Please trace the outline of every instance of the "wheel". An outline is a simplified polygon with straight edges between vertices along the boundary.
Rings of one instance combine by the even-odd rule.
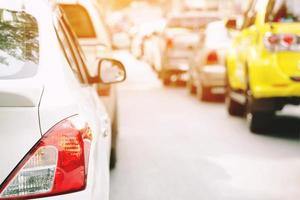
[[[171,81],[170,78],[166,77],[168,78],[163,78],[163,84],[166,86],[170,86],[171,85]]]
[[[254,133],[258,134],[266,130],[267,130],[267,128],[271,126],[273,116],[275,112],[272,110],[256,110],[254,106],[257,102],[256,103],[257,100],[251,95],[251,91],[252,90],[248,89],[246,94],[247,98],[247,108],[246,113],[247,121],[249,125],[249,128],[252,133]]]
[[[196,94],[196,88],[194,84],[193,85],[193,81],[191,77],[190,77],[187,82],[187,88],[190,94]]]
[[[111,170],[115,169],[117,161],[117,153],[115,148],[111,148],[110,157],[110,167],[109,165],[110,169]]]
[[[273,113],[269,112],[253,112],[247,114],[247,120],[249,124],[249,128],[251,132],[258,134],[264,131],[269,127],[270,127],[272,121]]]
[[[116,102],[116,105],[114,115],[114,121],[112,123],[112,135],[111,144],[110,161],[110,169],[114,169],[116,165],[117,161],[117,147],[118,133],[119,129],[118,116],[118,107]]]
[[[171,84],[171,73],[166,70],[162,70],[161,74],[161,78],[163,83],[163,85],[168,86],[172,85]]]
[[[211,88],[203,85],[202,84],[196,87],[196,95],[199,100],[203,101],[207,101],[211,100],[211,96],[212,96],[211,92]]]
[[[233,99],[232,100],[231,94],[232,92],[230,86],[228,86],[227,89],[225,97],[225,102],[228,114],[231,116],[237,116],[241,117],[244,116],[245,112],[245,106],[239,103]]]

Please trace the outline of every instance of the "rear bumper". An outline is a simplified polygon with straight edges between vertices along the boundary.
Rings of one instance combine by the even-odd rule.
[[[264,85],[252,86],[252,92],[254,97],[257,98],[276,98],[274,97],[281,98],[288,98],[295,97],[300,98],[300,83],[290,83],[292,84],[273,85]]]
[[[69,194],[60,195],[49,197],[41,198],[36,199],[38,200],[81,200],[79,199],[94,200],[92,197],[91,193],[87,190],[83,190],[83,191],[71,193]]]
[[[165,63],[162,68],[163,71],[174,73],[184,73],[188,71],[189,69],[189,65],[185,64],[179,65],[170,65],[169,63]]]
[[[201,80],[203,85],[211,87],[225,87],[225,67],[221,65],[206,65],[208,66],[203,66],[201,70]]]
[[[276,97],[274,98],[266,98],[254,99],[252,102],[251,106],[251,110],[255,112],[256,111],[267,111],[265,112],[280,110],[286,105],[288,104],[295,105],[299,105],[300,103],[300,97]]]

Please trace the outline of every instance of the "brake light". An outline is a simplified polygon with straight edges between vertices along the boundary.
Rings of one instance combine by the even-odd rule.
[[[4,182],[1,186],[0,191],[0,199],[25,199],[50,196],[65,193],[69,193],[85,189],[86,185],[87,169],[89,157],[90,145],[92,138],[92,134],[90,129],[86,123],[82,123],[78,116],[74,116],[60,122],[47,132],[41,139],[29,152]]]
[[[283,35],[282,38],[282,44],[285,46],[289,46],[293,45],[296,41],[296,37],[292,35]]]
[[[213,52],[210,52],[207,56],[206,64],[210,65],[215,64],[217,64],[219,60],[218,55],[216,51],[211,51]]]
[[[265,46],[268,50],[273,52],[276,51],[300,51],[300,37],[295,35],[287,34],[277,34],[267,33],[264,38],[264,42]]]
[[[167,39],[166,44],[167,42],[167,48],[173,48],[174,44],[172,39],[168,38],[170,39]]]

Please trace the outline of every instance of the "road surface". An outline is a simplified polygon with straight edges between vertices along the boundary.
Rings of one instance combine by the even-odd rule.
[[[283,116],[279,116],[268,133],[261,135],[256,135],[249,132],[246,121],[239,118],[229,117],[226,112],[223,103],[201,103],[194,97],[190,96],[184,88],[178,88],[174,87],[168,88],[163,87],[149,67],[144,63],[138,61],[124,52],[120,52],[116,55],[127,65],[128,75],[128,80],[119,87],[120,132],[118,150],[118,161],[116,169],[111,173],[111,200],[248,200],[300,200],[300,146],[299,139],[300,127],[299,108],[290,107],[283,112]]]

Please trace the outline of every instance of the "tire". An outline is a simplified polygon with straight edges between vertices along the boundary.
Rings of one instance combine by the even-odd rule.
[[[171,80],[168,78],[163,78],[163,85],[166,86],[170,86],[171,84]]]
[[[196,94],[196,88],[194,84],[193,85],[193,81],[191,77],[190,77],[187,82],[187,88],[189,93],[193,95]]]
[[[272,112],[254,112],[252,113],[248,113],[247,115],[247,119],[249,124],[249,128],[252,133],[260,134],[262,132],[267,130],[267,128],[271,126],[271,125],[273,114]]]
[[[109,164],[110,170],[111,170],[115,169],[117,161],[117,152],[115,148],[111,148],[110,157],[110,164],[109,162],[110,166]]]
[[[115,168],[116,167],[117,159],[117,144],[119,128],[118,117],[118,110],[117,106],[118,104],[116,102],[116,106],[114,116],[114,121],[112,123],[112,129],[111,127],[112,135],[111,144],[110,161],[110,168],[111,170]]]
[[[225,102],[228,114],[231,116],[243,117],[245,113],[245,106],[239,103],[233,99],[232,100],[231,93],[232,91],[230,87],[228,85],[225,97]]]
[[[161,75],[162,81],[164,86],[170,86],[171,84],[171,73],[170,73],[166,70],[162,70]]]
[[[272,120],[273,117],[275,112],[272,110],[266,110],[260,111],[262,110],[256,110],[253,106],[255,105],[255,101],[257,101],[252,97],[250,89],[249,88],[246,94],[247,94],[247,109],[246,116],[250,131],[253,133],[259,134],[267,130],[267,128],[271,126]]]
[[[196,87],[196,94],[197,98],[201,101],[210,101],[212,97],[211,90],[211,88],[206,86],[200,85]]]

